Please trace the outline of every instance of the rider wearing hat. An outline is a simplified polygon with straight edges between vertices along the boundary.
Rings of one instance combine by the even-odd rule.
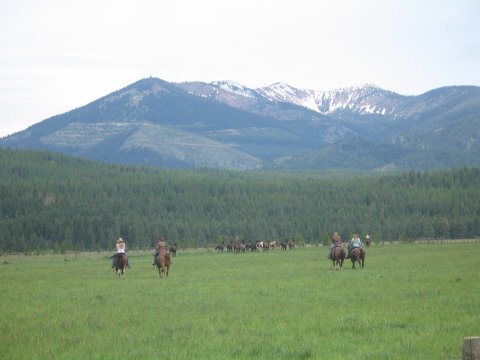
[[[114,268],[116,254],[124,253],[127,257],[127,266],[130,268],[128,257],[126,254],[126,248],[124,240],[120,237],[119,237],[116,243],[116,253],[113,257],[112,255],[112,268]]]
[[[337,247],[342,247],[342,241],[340,235],[337,233],[339,232],[334,232],[331,242],[332,242],[332,245],[330,246],[329,253],[327,257],[329,259],[330,259],[333,253],[334,248]]]
[[[154,256],[153,263],[152,265],[155,265],[156,261],[156,259],[159,255],[163,257],[164,255],[168,253],[168,246],[166,241],[164,237],[162,236],[160,236],[158,241],[156,245],[156,252]]]

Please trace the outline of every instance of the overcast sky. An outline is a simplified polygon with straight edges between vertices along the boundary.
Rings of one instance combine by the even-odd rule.
[[[318,90],[326,90],[369,83],[405,95],[415,95],[446,85],[480,85],[480,0],[474,0],[240,0],[74,0],[0,0],[0,137],[26,128],[51,116],[79,107],[142,78],[153,76],[170,82],[232,80],[252,88],[267,86],[276,82],[284,82],[298,88]]]

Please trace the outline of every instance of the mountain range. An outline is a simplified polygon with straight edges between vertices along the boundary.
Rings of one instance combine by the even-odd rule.
[[[262,88],[252,89],[231,81],[171,83],[157,78],[146,78],[76,109],[44,120],[22,131],[0,139],[0,146],[18,148],[46,150],[112,163],[151,165],[170,168],[283,169],[319,169],[342,168],[368,170],[422,169],[445,168],[467,165],[480,165],[480,86],[453,86],[438,88],[416,96],[405,96],[370,85],[325,91],[299,89],[283,83],[278,83]]]

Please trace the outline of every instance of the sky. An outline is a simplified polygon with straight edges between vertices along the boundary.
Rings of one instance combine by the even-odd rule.
[[[141,79],[152,76],[171,82],[231,80],[251,88],[264,87],[280,81],[301,89],[330,90],[343,87],[371,84],[405,95],[417,95],[438,87],[454,85],[480,85],[480,0],[472,0],[171,0],[0,0],[0,137],[19,131],[50,117],[77,108]]]

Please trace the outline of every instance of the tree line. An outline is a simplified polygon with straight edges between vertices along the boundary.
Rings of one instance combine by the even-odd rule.
[[[331,173],[317,172],[198,170],[172,170],[141,166],[109,165],[48,152],[17,150],[0,148],[0,248],[4,251],[20,251],[31,252],[40,249],[100,250],[113,248],[116,239],[122,235],[129,248],[150,248],[161,233],[181,247],[191,247],[230,242],[237,236],[246,241],[294,239],[308,243],[328,243],[332,233],[337,230],[345,241],[353,233],[370,234],[374,241],[408,240],[420,238],[471,238],[480,236],[480,168],[470,167],[425,172],[413,171],[385,174],[342,172]]]

